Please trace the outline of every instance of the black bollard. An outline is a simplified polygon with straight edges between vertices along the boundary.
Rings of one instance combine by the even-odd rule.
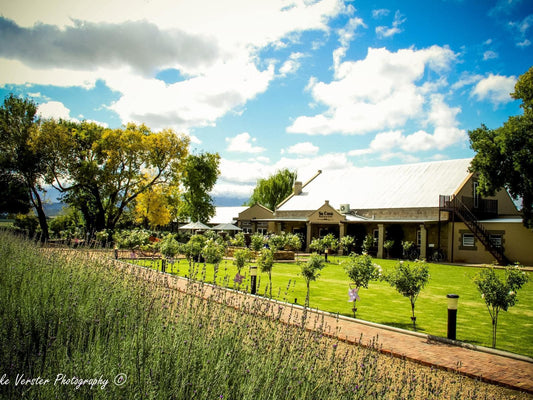
[[[449,339],[456,340],[456,333],[457,315],[458,301],[459,295],[455,294],[447,294],[448,302],[448,315],[447,338]]]

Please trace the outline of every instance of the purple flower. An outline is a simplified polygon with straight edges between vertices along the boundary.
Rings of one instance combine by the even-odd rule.
[[[357,300],[360,300],[358,293],[359,288],[352,288],[354,289],[349,289],[348,293],[349,297],[348,303],[349,302],[353,302]]]
[[[239,274],[240,273],[237,273],[234,279],[234,282],[240,284],[241,284],[244,278],[244,276]]]

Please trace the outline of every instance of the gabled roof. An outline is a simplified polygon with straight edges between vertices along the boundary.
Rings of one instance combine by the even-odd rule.
[[[300,195],[292,195],[279,206],[278,211],[292,211],[315,210],[322,206],[327,199],[334,208],[339,209],[341,204],[349,204],[352,210],[363,209],[412,208],[439,207],[439,195],[448,195],[456,193],[471,175],[468,171],[471,159],[464,159],[378,167],[358,167],[336,170],[324,171],[305,185]]]

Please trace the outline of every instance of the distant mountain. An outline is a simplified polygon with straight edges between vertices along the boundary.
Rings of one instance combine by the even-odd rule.
[[[227,207],[231,206],[233,207],[242,206],[250,199],[247,197],[229,197],[213,196],[213,204],[216,206],[221,206],[221,207],[225,206]]]
[[[60,214],[64,207],[68,207],[65,203],[57,202],[54,203],[45,203],[43,207],[45,213],[48,218],[51,218],[56,216]]]

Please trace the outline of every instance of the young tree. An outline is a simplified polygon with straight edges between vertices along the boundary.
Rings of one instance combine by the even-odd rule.
[[[11,94],[6,97],[0,110],[0,175],[6,179],[13,179],[7,186],[10,195],[17,195],[17,201],[7,203],[8,207],[23,208],[28,199],[36,211],[41,231],[41,241],[48,241],[48,225],[41,196],[42,188],[40,184],[46,170],[46,159],[50,156],[42,147],[35,145],[34,138],[40,122],[36,116],[37,106],[31,99],[22,99]]]
[[[413,327],[416,331],[415,303],[421,290],[425,287],[429,280],[429,268],[425,262],[421,261],[415,263],[412,267],[407,263],[400,261],[392,273],[384,275],[383,279],[389,283],[393,287],[402,295],[409,298],[411,306]]]
[[[216,241],[216,239],[210,238],[206,242],[204,247],[202,251],[202,255],[207,263],[213,264],[214,272],[213,283],[217,284],[216,283],[216,279],[220,262],[222,261],[225,254],[225,247],[221,244]]]
[[[239,249],[234,252],[234,265],[236,266],[238,271],[236,275],[234,280],[239,287],[244,277],[241,275],[241,271],[245,266],[252,258],[251,251],[247,248]]]
[[[292,193],[294,184],[297,178],[297,173],[286,169],[278,171],[273,175],[265,179],[258,180],[256,187],[248,203],[251,206],[258,203],[266,207],[271,210],[275,210],[276,206],[280,203]]]
[[[479,174],[479,183],[478,190],[481,195],[492,195],[497,191],[505,187],[515,199],[522,198],[522,206],[523,222],[525,226],[533,229],[533,168],[533,78],[533,66],[527,72],[520,76],[515,86],[515,92],[510,95],[515,99],[522,100],[523,115],[509,117],[502,127],[492,130],[483,125],[479,128],[469,132],[471,148],[477,152],[471,163],[470,170]]]
[[[311,255],[306,263],[302,264],[301,268],[301,272],[306,282],[307,294],[306,293],[305,307],[309,307],[310,291],[310,281],[316,281],[320,275],[320,271],[324,268],[325,264],[321,256],[315,253]]]
[[[528,277],[525,272],[517,266],[511,266],[506,268],[503,281],[496,273],[494,268],[484,269],[475,277],[474,282],[486,304],[492,321],[492,347],[495,348],[496,344],[496,337],[498,317],[500,310],[507,311],[509,307],[514,306],[517,300],[516,292],[528,281]]]
[[[339,244],[343,252],[343,254],[350,254],[350,250],[354,244],[355,242],[355,238],[349,235],[345,235],[339,240]]]
[[[261,251],[257,261],[261,272],[267,272],[269,277],[269,288],[270,298],[272,298],[272,281],[271,274],[274,262],[274,254],[272,250],[264,247]]]
[[[355,314],[357,310],[356,306],[356,302],[359,297],[359,291],[361,287],[368,288],[369,282],[372,280],[377,279],[380,275],[380,267],[373,263],[373,259],[368,254],[356,255],[352,253],[349,257],[343,264],[344,269],[346,273],[355,287],[349,289],[350,301],[354,302],[352,311],[355,319]]]
[[[183,202],[180,215],[190,217],[192,221],[207,222],[215,213],[215,208],[211,197],[209,193],[213,188],[217,180],[220,173],[219,167],[220,161],[220,157],[218,153],[204,153],[197,155],[189,155],[185,162],[183,178],[182,182],[185,190],[182,196]]]

